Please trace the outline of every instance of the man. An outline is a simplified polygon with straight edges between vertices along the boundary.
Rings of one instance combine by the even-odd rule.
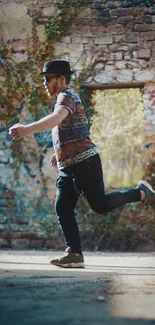
[[[54,108],[52,113],[36,122],[27,125],[17,124],[10,128],[9,132],[13,139],[20,139],[28,135],[52,129],[52,135],[55,154],[51,159],[51,164],[58,167],[59,171],[56,186],[56,202],[55,206],[58,217],[66,242],[67,247],[64,256],[50,261],[51,264],[62,267],[84,267],[84,260],[82,252],[78,226],[74,214],[74,210],[80,194],[83,194],[87,199],[92,209],[98,213],[102,214],[128,203],[140,201],[153,205],[155,201],[155,193],[150,184],[145,181],[140,181],[137,187],[128,191],[105,194],[101,162],[100,158],[95,145],[88,136],[88,123],[82,102],[78,94],[72,89],[69,86],[70,79],[73,72],[68,61],[62,60],[53,60],[45,63],[41,75],[43,75],[45,88],[49,96],[56,96]]]

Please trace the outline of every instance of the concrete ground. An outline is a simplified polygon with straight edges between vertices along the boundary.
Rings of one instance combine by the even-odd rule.
[[[94,253],[88,252],[84,254],[86,267],[85,269],[63,269],[49,265],[50,258],[61,255],[62,252],[47,251],[23,251],[1,250],[0,253],[0,325],[84,325],[146,325],[155,324],[155,252],[146,254],[140,253]]]

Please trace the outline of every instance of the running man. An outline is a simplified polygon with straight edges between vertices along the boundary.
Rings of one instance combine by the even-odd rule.
[[[55,207],[58,218],[66,243],[66,248],[65,253],[62,257],[51,260],[50,263],[57,266],[64,267],[82,268],[85,267],[81,244],[79,231],[74,212],[78,199],[81,194],[85,196],[93,210],[98,213],[103,214],[128,203],[140,201],[151,205],[155,205],[155,192],[149,183],[143,180],[140,181],[137,187],[123,192],[118,191],[109,194],[105,194],[103,175],[100,157],[95,145],[90,139],[88,131],[88,123],[82,101],[76,91],[69,86],[70,80],[73,73],[67,60],[53,60],[45,63],[42,72],[40,73],[43,77],[43,83],[48,95],[52,97],[55,96],[55,103],[52,113],[41,119],[36,122],[26,125],[20,124],[16,124],[11,127],[9,132],[13,139],[21,139],[31,134],[38,133],[52,129],[52,135],[54,150],[55,154],[51,157],[51,164],[58,167],[59,172],[56,184],[56,198]]]

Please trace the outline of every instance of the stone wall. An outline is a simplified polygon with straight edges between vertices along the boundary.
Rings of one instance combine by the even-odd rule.
[[[154,167],[155,151],[155,30],[155,5],[153,0],[143,1],[139,0],[123,1],[88,1],[87,5],[73,22],[66,35],[55,43],[55,55],[59,58],[69,59],[76,78],[84,67],[89,70],[89,77],[85,81],[85,86],[93,88],[98,87],[121,86],[144,86],[145,121],[145,149],[144,153],[145,169],[145,177],[155,185],[155,171]],[[48,163],[53,151],[50,133],[43,134],[22,140],[20,144],[20,164],[16,164],[16,156],[12,154],[13,143],[8,134],[5,122],[1,120],[0,140],[0,211],[0,247],[48,247],[59,248],[63,247],[63,239],[58,226],[54,210],[55,184],[57,173]],[[57,1],[52,0],[18,1],[1,0],[0,5],[0,35],[7,45],[10,55],[10,60],[15,64],[28,61],[34,50],[32,30],[33,22],[33,11],[38,9],[47,17],[53,17],[57,10]],[[26,106],[21,106],[17,113],[17,117],[20,122],[32,120],[32,116]],[[45,27],[42,20],[36,18],[38,38],[42,42],[46,40]],[[0,85],[5,86],[5,81],[0,75]],[[72,6],[76,0],[64,0]],[[1,68],[2,70],[4,58],[0,55]],[[92,229],[87,219],[87,230]],[[79,215],[78,219],[82,228],[82,220]],[[86,229],[81,234],[86,238]],[[31,76],[27,74],[26,78],[30,80]],[[151,211],[151,221],[154,215]]]

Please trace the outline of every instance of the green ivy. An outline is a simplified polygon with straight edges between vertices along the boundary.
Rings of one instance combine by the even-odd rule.
[[[40,103],[44,103],[45,110],[49,108],[50,103],[49,99],[42,84],[42,81],[39,73],[43,66],[44,62],[55,58],[54,48],[55,42],[59,40],[62,36],[66,35],[74,20],[90,1],[85,0],[81,2],[79,7],[79,1],[72,1],[73,5],[71,7],[71,1],[62,0],[64,1],[57,0],[56,3],[57,7],[57,11],[53,18],[49,17],[49,18],[43,16],[41,11],[38,11],[34,6],[33,15],[33,30],[32,28],[34,52],[29,55],[29,60],[25,63],[13,65],[5,43],[1,38],[0,43],[0,64],[2,67],[0,75],[2,75],[6,80],[4,85],[0,89],[0,104],[2,111],[2,118],[8,127],[13,123],[18,121],[17,115],[21,104],[26,103],[30,111],[36,119],[41,115],[41,107]],[[77,86],[86,108],[89,120],[92,113],[91,104],[91,97],[89,92],[83,86],[83,82],[87,76],[87,70],[81,72],[80,76],[73,86]],[[37,22],[39,20],[45,25],[46,39],[44,42],[40,42],[37,33]],[[31,85],[25,80],[25,76],[28,71],[31,75],[32,79],[32,83]]]

